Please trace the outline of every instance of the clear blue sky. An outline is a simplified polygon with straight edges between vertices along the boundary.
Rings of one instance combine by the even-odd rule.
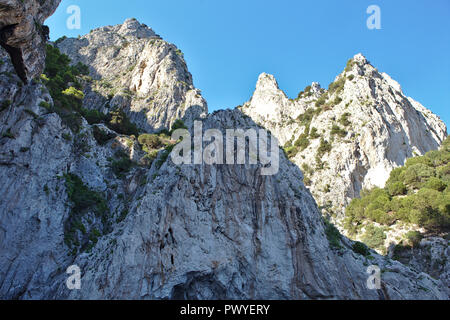
[[[417,100],[437,114],[450,126],[450,0],[444,0],[338,0],[317,0],[313,1],[285,0],[270,1],[260,0],[141,0],[116,1],[106,0],[63,0],[55,15],[46,20],[51,29],[51,38],[56,39],[63,35],[75,37],[97,27],[122,23],[127,18],[134,17],[149,26],[166,40],[175,44],[183,51],[196,87],[202,90],[211,111],[224,108],[232,108],[248,100],[254,90],[258,75],[262,72],[274,74],[281,88],[291,97],[296,97],[299,91],[314,81],[319,81],[324,88],[344,69],[347,60],[360,51],[381,71],[388,73],[401,84],[406,94]],[[81,30],[70,30],[66,28],[67,7],[74,4],[81,8]],[[367,7],[374,4],[381,8],[381,30],[370,30],[366,27]]]

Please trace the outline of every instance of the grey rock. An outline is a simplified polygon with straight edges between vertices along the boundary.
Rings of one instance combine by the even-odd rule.
[[[44,1],[32,0],[23,1],[15,0],[0,0],[0,44],[10,55],[16,71],[21,79],[26,82],[41,74],[44,67],[45,59],[45,46],[48,36],[48,28],[43,26],[43,22],[55,11],[61,0],[48,0]]]

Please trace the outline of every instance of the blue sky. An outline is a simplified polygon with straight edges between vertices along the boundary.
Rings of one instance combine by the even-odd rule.
[[[450,9],[450,0],[370,0],[319,0],[311,1],[279,0],[275,1],[255,0],[134,0],[122,1],[100,0],[63,0],[54,15],[47,20],[53,41],[63,35],[75,37],[97,27],[122,23],[127,18],[133,17],[146,24],[168,41],[175,44],[183,51],[196,87],[201,89],[208,102],[210,111],[237,106],[248,100],[252,94],[259,74],[264,72],[273,74],[289,97],[296,97],[299,92],[313,81],[320,82],[324,88],[344,69],[347,60],[357,53],[362,52],[374,66],[390,75],[402,85],[404,92],[437,114],[450,126]],[[66,10],[69,5],[78,5],[81,10],[81,30],[69,30],[66,26],[67,15]],[[366,25],[368,5],[379,5],[381,12],[381,30],[369,30]]]

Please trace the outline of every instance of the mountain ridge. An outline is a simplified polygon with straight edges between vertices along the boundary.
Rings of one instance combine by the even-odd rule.
[[[9,102],[0,109],[1,134],[0,143],[0,257],[0,296],[5,299],[448,299],[448,290],[442,282],[369,250],[369,255],[358,253],[353,242],[342,236],[329,223],[324,222],[316,202],[303,183],[304,175],[280,150],[280,171],[274,176],[260,176],[261,165],[176,165],[169,159],[170,146],[160,147],[147,164],[137,162],[148,153],[141,137],[115,132],[103,123],[90,123],[76,110],[63,110],[46,86],[52,79],[44,77],[22,86],[5,51],[0,50],[0,56],[5,63],[0,66],[0,95]],[[150,119],[149,131],[174,125],[179,115],[189,122],[198,117],[203,123],[203,130],[218,129],[222,132],[229,128],[257,129],[259,125],[239,110],[225,110],[206,115],[206,106],[201,97],[195,97],[198,106],[191,116],[183,117],[191,88],[177,82],[178,77],[187,75],[180,57],[169,44],[132,41],[126,47],[114,48],[115,40],[102,52],[95,43],[84,45],[88,35],[75,40],[65,39],[55,45],[74,57],[86,50],[84,60],[91,56],[90,73],[107,71],[105,64],[115,69],[115,58],[128,54],[133,61],[147,62],[143,70],[124,74],[124,80],[107,78],[111,86],[93,82],[79,74],[71,75],[84,86],[83,90],[62,88],[71,97],[87,109],[104,111],[105,103],[115,100],[138,125],[145,127],[145,118],[132,118],[130,104],[142,107],[137,97],[119,90],[130,88],[136,80],[156,75],[152,66],[159,66],[162,83],[169,85],[156,99],[160,106],[166,105],[162,118]],[[81,289],[73,292],[66,287],[66,268],[77,264],[83,273]],[[372,291],[367,285],[367,269],[371,264],[379,266],[382,275],[380,288]],[[66,123],[72,119],[62,110],[82,121],[75,129]],[[161,52],[169,60],[152,59]],[[120,75],[128,69],[126,65],[115,72]],[[69,48],[79,44],[80,48],[71,53]],[[98,31],[91,34],[92,39],[99,35]]]

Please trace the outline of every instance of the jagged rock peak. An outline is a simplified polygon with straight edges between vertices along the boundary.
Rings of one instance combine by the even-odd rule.
[[[81,62],[89,67],[93,81],[86,85],[85,91],[84,107],[88,109],[97,109],[104,113],[120,108],[126,112],[132,121],[145,131],[151,132],[170,127],[176,120],[181,119],[188,125],[203,114],[207,114],[207,104],[201,95],[201,91],[194,88],[192,76],[188,70],[183,53],[174,45],[165,41],[146,25],[140,23],[135,19],[128,19],[122,24],[98,28],[79,38],[63,38],[55,42],[58,48],[72,59],[73,63]]]
[[[361,53],[356,54],[353,58],[353,61],[358,62],[360,64],[367,64],[369,63],[365,56]]]
[[[0,0],[0,44],[8,53],[19,77],[25,82],[41,74],[44,67],[45,57],[45,44],[49,35],[49,29],[43,23],[56,9],[61,0],[49,0],[45,1],[31,0],[24,1],[16,0]]]
[[[141,23],[135,18],[127,18],[123,24],[119,24],[114,26],[106,26],[102,27],[92,30],[92,32],[113,32],[118,34],[124,37],[130,36],[139,39],[151,38],[155,37],[160,38],[152,29],[145,24]]]
[[[279,90],[279,87],[277,82],[274,76],[270,74],[265,73],[261,73],[258,79],[256,87],[257,91],[259,89],[266,89],[270,88],[274,89]]]
[[[316,82],[313,82],[311,85],[311,89],[313,93],[319,93],[321,90],[322,89],[320,83]]]
[[[243,112],[259,124],[272,132],[289,152],[291,160],[300,167],[307,168],[309,172],[306,180],[320,207],[330,207],[329,212],[339,217],[351,199],[357,197],[363,188],[383,187],[392,169],[404,164],[406,159],[415,155],[422,155],[430,150],[437,149],[447,135],[447,128],[441,120],[429,110],[403,93],[400,84],[384,73],[380,73],[361,53],[349,60],[344,70],[326,90],[320,88],[318,84],[314,84],[299,95],[297,99],[289,99],[280,94],[281,90],[270,84],[274,82],[269,76],[260,77],[258,89],[249,102],[244,105]],[[329,151],[321,152],[323,145],[322,141],[332,141],[329,146]]]

